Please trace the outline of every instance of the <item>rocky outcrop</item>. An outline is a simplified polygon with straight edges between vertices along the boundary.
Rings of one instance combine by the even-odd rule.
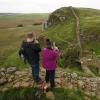
[[[66,86],[72,88],[78,88],[84,90],[82,91],[86,91],[84,92],[91,95],[95,95],[100,96],[100,78],[98,77],[84,77],[80,76],[75,73],[70,74],[72,73],[64,73],[62,76],[62,80],[61,78],[62,82],[62,86]]]
[[[8,68],[1,68],[0,71],[0,85],[4,85],[11,81],[12,81],[13,77],[14,79],[14,74],[17,70],[17,68],[15,67],[10,67]]]
[[[3,85],[7,83],[7,80],[5,78],[1,78],[0,81],[0,85]]]
[[[58,68],[58,70],[56,72],[56,79],[55,77],[56,85],[57,87],[72,88],[72,89],[74,88],[78,89],[77,88],[81,89],[90,95],[97,95],[99,98],[100,94],[100,78],[98,77],[85,77],[81,76],[76,73],[67,73]],[[34,82],[32,78],[31,70],[30,68],[28,69],[23,69],[19,70],[14,67],[12,67],[5,69],[6,68],[1,68],[0,71],[0,91],[5,91],[12,88],[28,87],[32,87],[34,86]],[[43,69],[40,70],[40,75],[42,79],[43,81],[45,77],[45,70]]]
[[[67,20],[72,17],[72,14],[69,8],[70,7],[63,7],[59,9],[58,9],[52,13],[50,15],[47,21],[47,23],[48,27],[52,25],[56,24],[60,22],[63,22]]]
[[[31,68],[22,69],[18,69],[15,67],[11,67],[7,68],[1,68],[0,71],[0,91],[4,91],[8,89],[14,88],[25,87],[30,87],[34,86],[34,83],[31,72]],[[44,73],[45,75],[44,71],[41,71],[41,78],[43,76],[44,78]]]

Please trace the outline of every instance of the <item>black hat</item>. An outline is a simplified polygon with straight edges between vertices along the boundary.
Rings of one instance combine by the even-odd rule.
[[[51,43],[50,39],[46,39],[46,44],[47,48],[52,48],[52,41]]]

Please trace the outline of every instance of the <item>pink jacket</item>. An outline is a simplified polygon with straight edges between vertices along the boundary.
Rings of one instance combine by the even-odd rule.
[[[55,70],[56,66],[56,59],[59,54],[59,50],[55,50],[44,48],[42,50],[42,63],[43,67],[47,70]]]

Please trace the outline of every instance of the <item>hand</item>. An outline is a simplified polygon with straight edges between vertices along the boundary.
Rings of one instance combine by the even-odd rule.
[[[20,56],[23,61],[25,58],[23,54],[20,55],[22,56]]]
[[[64,55],[61,51],[59,55],[62,57]]]
[[[39,44],[39,41],[37,40],[35,40],[34,43]]]
[[[57,46],[54,46],[54,50],[59,50]]]

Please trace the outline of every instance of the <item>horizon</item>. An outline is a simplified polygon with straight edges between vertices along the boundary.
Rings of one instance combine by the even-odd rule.
[[[36,0],[38,1],[32,0],[20,0],[22,1],[18,0],[0,0],[0,13],[50,13],[54,11],[59,8],[63,7],[67,7],[71,6],[79,8],[81,7],[82,8],[90,8],[100,10],[100,1],[96,0],[62,0],[64,1],[60,0],[55,0],[57,1],[51,0],[40,0],[42,1]]]

